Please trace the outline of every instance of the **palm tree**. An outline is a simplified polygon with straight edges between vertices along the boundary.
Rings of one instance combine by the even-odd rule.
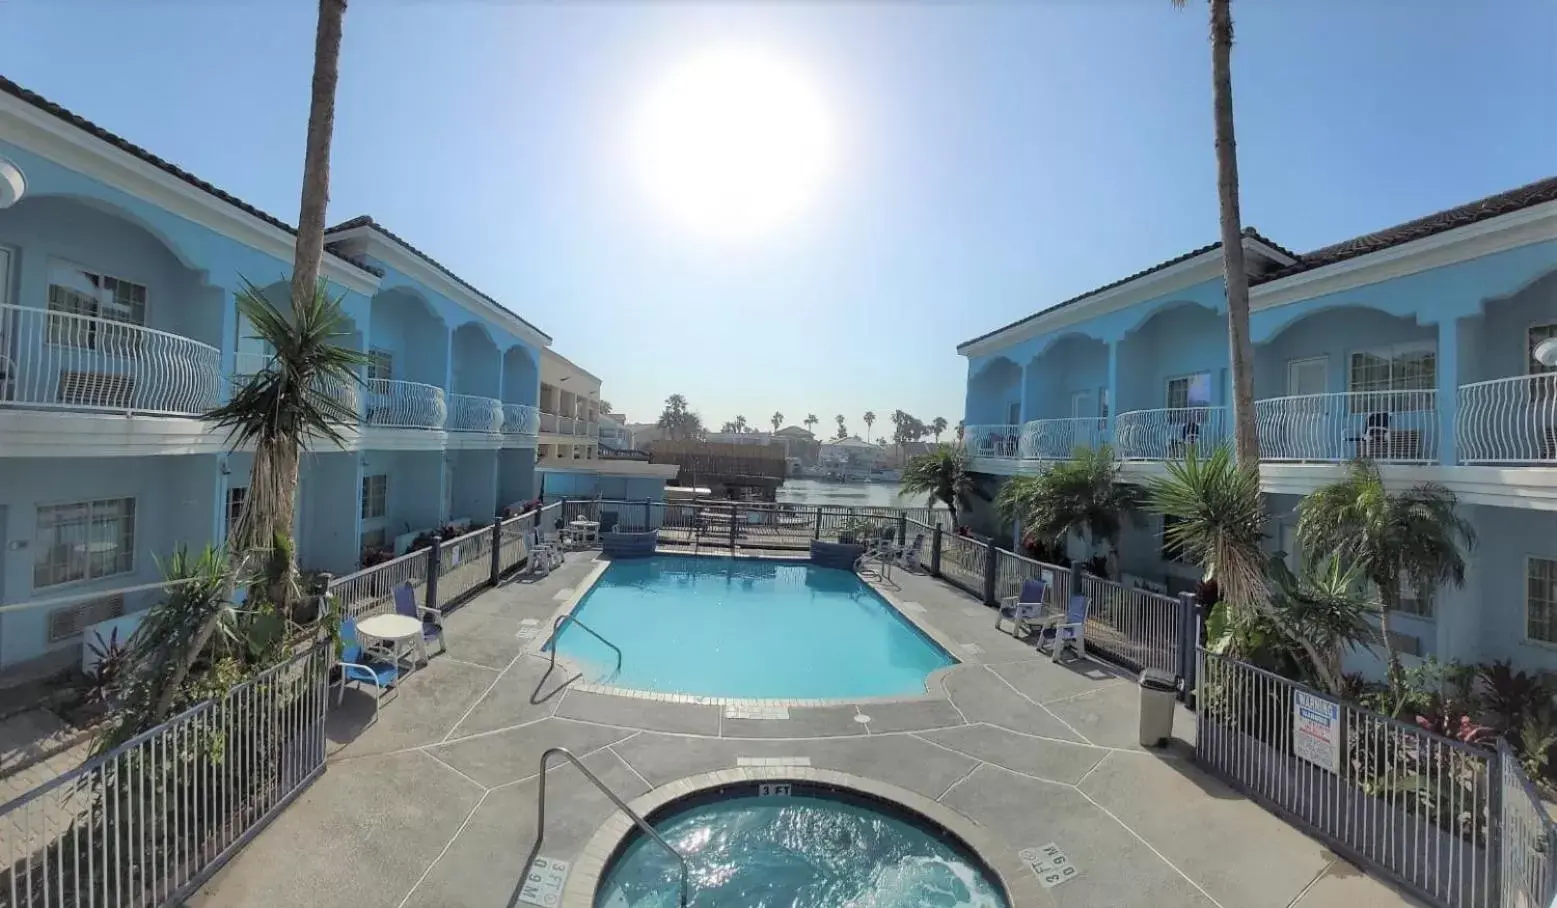
[[[748,422],[747,424],[747,419],[742,415],[738,415],[733,422],[735,432],[740,433],[745,433]]]
[[[842,414],[835,415],[835,419],[837,426],[837,437],[840,439],[847,437],[845,418]]]
[[[869,442],[870,430],[876,418],[876,414],[872,411],[866,411],[862,418],[867,427],[866,436],[866,441]]]
[[[1037,474],[1014,477],[1007,482],[996,497],[996,509],[1006,521],[1019,521],[1024,530],[1050,549],[1063,553],[1071,537],[1080,536],[1090,559],[1100,548],[1111,565],[1125,516],[1134,514],[1141,504],[1140,487],[1120,481],[1120,465],[1106,444],[1095,450],[1078,447],[1070,460],[1049,464]]]
[[[1234,384],[1233,411],[1235,426],[1235,448],[1239,464],[1258,464],[1259,452],[1253,395],[1253,353],[1250,329],[1248,281],[1244,263],[1230,65],[1233,31],[1229,0],[1209,0],[1213,90],[1214,138],[1218,180],[1220,231],[1228,312],[1230,362]],[[1184,8],[1187,0],[1172,0],[1175,7]]]
[[[937,501],[944,503],[950,512],[952,526],[957,526],[957,509],[959,504],[967,504],[978,491],[970,471],[970,461],[965,450],[958,447],[942,445],[929,452],[912,458],[904,469],[900,482],[901,491],[908,494],[928,494],[931,507]]]
[[[965,429],[965,421],[960,419],[955,426],[956,435],[959,443],[964,441]]]
[[[1232,626],[1252,627],[1260,617],[1279,622],[1266,580],[1267,557],[1262,549],[1267,518],[1261,493],[1258,465],[1240,463],[1224,444],[1203,457],[1190,445],[1183,460],[1166,462],[1167,475],[1148,480],[1147,509],[1164,517],[1163,542],[1203,569],[1205,580],[1215,582]],[[1330,670],[1331,661],[1299,628],[1285,627],[1313,666],[1326,690],[1338,691],[1341,678]]]
[[[940,444],[940,436],[948,428],[948,423],[946,419],[938,416],[933,419],[929,427],[934,437],[936,444]]]
[[[821,421],[813,414],[808,414],[803,421],[803,423],[807,428],[807,430],[813,432],[814,436],[814,426]]]
[[[784,417],[781,411],[775,411],[770,418],[770,423],[773,428],[773,432],[776,434],[779,430],[783,422]]]
[[[1401,492],[1387,491],[1375,462],[1357,459],[1349,465],[1347,477],[1310,493],[1299,505],[1298,541],[1308,560],[1332,556],[1357,567],[1378,592],[1380,630],[1388,658],[1388,672],[1392,687],[1400,682],[1401,668],[1390,634],[1390,614],[1402,601],[1402,588],[1409,585],[1420,601],[1426,602],[1437,587],[1447,583],[1464,586],[1465,552],[1475,548],[1475,528],[1457,512],[1457,496],[1439,483],[1423,483]]]

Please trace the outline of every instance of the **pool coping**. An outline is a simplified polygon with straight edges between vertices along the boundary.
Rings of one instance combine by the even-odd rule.
[[[924,693],[832,698],[750,698],[671,693],[601,684],[581,680],[572,682],[569,687],[576,691],[659,702],[690,705],[782,708],[829,707],[947,699],[946,678],[954,670],[967,664],[958,653],[959,643],[909,610],[883,584],[882,580],[851,572],[858,579],[883,599],[896,614],[942,649],[953,662],[926,675]],[[553,626],[563,615],[571,614],[604,574],[613,559],[601,551],[592,560],[594,567],[552,614],[550,621]],[[525,652],[551,659],[544,647],[550,638],[549,634],[544,637],[537,635]],[[584,667],[559,652],[555,662],[574,675],[582,677]],[[810,557],[780,558],[765,555],[764,560],[782,560],[809,565]],[[732,555],[689,555],[683,557],[728,558]]]
[[[983,869],[1001,891],[1011,908],[1037,904],[1042,890],[1037,878],[1012,849],[1002,846],[989,830],[947,806],[918,793],[896,785],[833,770],[781,766],[722,770],[692,775],[655,788],[627,803],[632,812],[644,818],[680,799],[722,787],[763,782],[800,782],[851,791],[880,800],[937,825],[956,838],[984,865]],[[617,808],[593,835],[571,865],[559,908],[594,908],[596,892],[613,857],[637,827],[632,818]]]

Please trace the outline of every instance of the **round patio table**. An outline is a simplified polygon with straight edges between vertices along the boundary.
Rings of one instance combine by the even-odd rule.
[[[426,661],[425,643],[422,632],[422,622],[416,618],[398,614],[379,614],[358,621],[357,629],[359,636],[390,642],[397,663],[403,661],[407,643],[414,643],[419,661]]]
[[[598,533],[599,525],[597,521],[579,519],[569,522],[569,526],[573,531],[575,538],[581,538],[590,542],[595,541]]]

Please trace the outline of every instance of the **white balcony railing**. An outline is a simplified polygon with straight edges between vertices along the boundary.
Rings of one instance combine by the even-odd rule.
[[[501,431],[504,436],[535,436],[538,432],[540,415],[538,408],[529,405],[513,404],[502,404],[503,419]]]
[[[1285,397],[1256,401],[1256,415],[1262,460],[1292,462],[1341,462],[1360,457],[1384,462],[1433,463],[1438,459],[1439,437],[1436,391],[1430,390],[1349,392]]]
[[[366,382],[366,423],[372,426],[387,428],[412,428],[435,429],[444,427],[448,412],[444,391],[437,387],[421,383],[381,379],[371,379]]]
[[[478,432],[495,434],[500,432],[504,419],[502,402],[496,399],[482,396],[450,393],[448,397],[449,413],[448,428],[453,431]]]
[[[1096,449],[1107,441],[1107,419],[1096,417],[1030,420],[1023,425],[1018,448],[1018,456],[1023,459],[1052,460],[1068,459],[1078,447]]]
[[[28,408],[81,410],[160,415],[198,416],[218,403],[222,392],[220,353],[215,347],[169,333],[114,320],[12,305],[0,305],[0,406]]]
[[[320,385],[326,393],[354,414],[352,421],[355,422],[361,412],[361,384],[354,379],[347,380],[331,377],[320,380]],[[234,356],[233,382],[234,388],[247,382],[249,378],[263,369],[269,364],[271,357],[268,353],[240,352]]]
[[[1460,386],[1458,390],[1458,456],[1461,463],[1498,464],[1557,463],[1557,372],[1484,381]]]
[[[1229,414],[1224,407],[1191,407],[1139,410],[1119,413],[1116,417],[1117,454],[1121,459],[1156,461],[1182,458],[1192,446],[1200,453],[1229,439]]]
[[[542,433],[556,433],[558,418],[556,414],[542,412],[539,416],[539,428]]]
[[[1022,427],[1014,424],[1005,425],[976,425],[964,427],[964,445],[970,456],[981,458],[1014,459],[1018,457]]]
[[[557,419],[557,428],[556,430],[558,434],[569,435],[575,434],[576,421],[573,417],[559,416]]]

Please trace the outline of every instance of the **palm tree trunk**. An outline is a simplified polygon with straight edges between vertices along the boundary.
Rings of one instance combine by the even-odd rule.
[[[347,0],[320,0],[300,211],[293,272],[290,289],[294,311],[315,293],[320,270],[328,193],[330,148],[332,140],[339,55]]]
[[[1240,464],[1258,464],[1259,451],[1254,402],[1248,283],[1241,240],[1241,221],[1230,65],[1233,31],[1229,0],[1210,0],[1215,138],[1219,200],[1220,229],[1228,310],[1228,330],[1233,386],[1233,414],[1235,425],[1235,453]]]
[[[1387,661],[1387,680],[1391,691],[1399,691],[1402,679],[1403,671],[1398,652],[1395,646],[1391,626],[1391,615],[1399,599],[1399,594],[1393,589],[1380,585],[1379,629]]]

